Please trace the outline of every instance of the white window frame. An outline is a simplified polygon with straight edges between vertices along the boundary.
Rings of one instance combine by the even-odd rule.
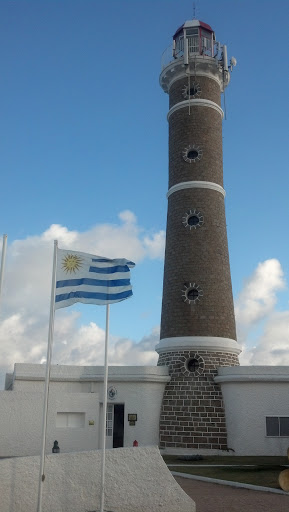
[[[56,428],[72,428],[70,429],[84,428],[85,426],[85,413],[83,412],[71,412],[58,411],[56,417]],[[57,419],[61,419],[61,416],[63,420],[65,420],[62,425],[58,424],[58,423]],[[75,421],[72,420],[77,419],[82,421],[79,421],[79,424],[75,424]]]
[[[109,403],[107,404],[106,419],[106,437],[112,437],[113,435],[114,414],[114,404]]]

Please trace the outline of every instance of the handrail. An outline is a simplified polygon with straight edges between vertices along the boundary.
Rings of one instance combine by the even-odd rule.
[[[173,56],[173,46],[171,43],[164,51],[161,58],[161,72],[166,67],[172,62],[183,58],[183,52],[184,51],[175,49],[175,56]],[[214,47],[214,58],[219,61],[222,60],[222,53],[220,50],[222,46],[217,42],[215,42]],[[200,55],[200,53],[198,52],[190,52],[190,55]],[[211,55],[207,55],[205,50],[205,52],[201,55],[204,56],[210,56],[211,58]]]

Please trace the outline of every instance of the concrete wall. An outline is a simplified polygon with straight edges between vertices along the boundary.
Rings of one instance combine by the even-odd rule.
[[[289,444],[289,437],[266,437],[266,416],[282,416],[289,417],[289,367],[252,366],[248,367],[240,366],[241,367],[218,368],[218,376],[214,379],[221,384],[225,407],[228,438],[228,446],[234,450],[236,455],[286,455]]]
[[[106,451],[105,510],[110,510],[116,512],[158,512],[162,510],[166,512],[195,512],[195,504],[185,493],[176,482],[161,457],[156,447],[147,447],[143,448],[126,448]],[[49,455],[46,459],[43,488],[43,511],[64,512],[83,512],[99,510],[100,494],[101,452],[81,452],[83,453]],[[39,457],[26,457],[0,460],[0,482],[1,512],[35,512],[37,503],[39,472]]]

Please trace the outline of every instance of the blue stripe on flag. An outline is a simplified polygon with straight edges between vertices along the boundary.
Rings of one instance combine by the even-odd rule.
[[[89,272],[93,272],[103,274],[109,274],[119,272],[128,272],[130,271],[127,265],[123,266],[105,267],[95,267],[93,266],[89,267]]]
[[[73,279],[61,280],[56,282],[56,288],[58,288],[70,286],[78,286],[82,285],[97,286],[110,287],[125,286],[129,286],[130,284],[130,279],[107,280],[84,278],[80,278],[82,279]]]
[[[106,258],[102,258],[96,259],[97,258],[92,258],[92,261],[95,262],[99,262],[112,263],[112,260],[110,260]]]
[[[119,300],[127,298],[132,296],[132,289],[124,292],[114,294],[98,293],[88,292],[79,290],[79,291],[72,292],[64,294],[56,295],[55,300],[56,303],[66,300],[77,298],[81,299],[81,298],[107,301],[111,300]]]
[[[112,263],[116,260],[112,260],[105,258],[92,258],[92,262],[97,262],[108,263]],[[131,261],[126,260],[128,261],[125,263],[129,266],[135,267],[135,263]]]

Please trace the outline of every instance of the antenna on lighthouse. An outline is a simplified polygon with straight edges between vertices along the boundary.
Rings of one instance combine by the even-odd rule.
[[[189,63],[189,51],[188,40],[186,36],[184,39],[184,64],[186,67]]]
[[[196,2],[193,2],[193,19],[196,19]]]

